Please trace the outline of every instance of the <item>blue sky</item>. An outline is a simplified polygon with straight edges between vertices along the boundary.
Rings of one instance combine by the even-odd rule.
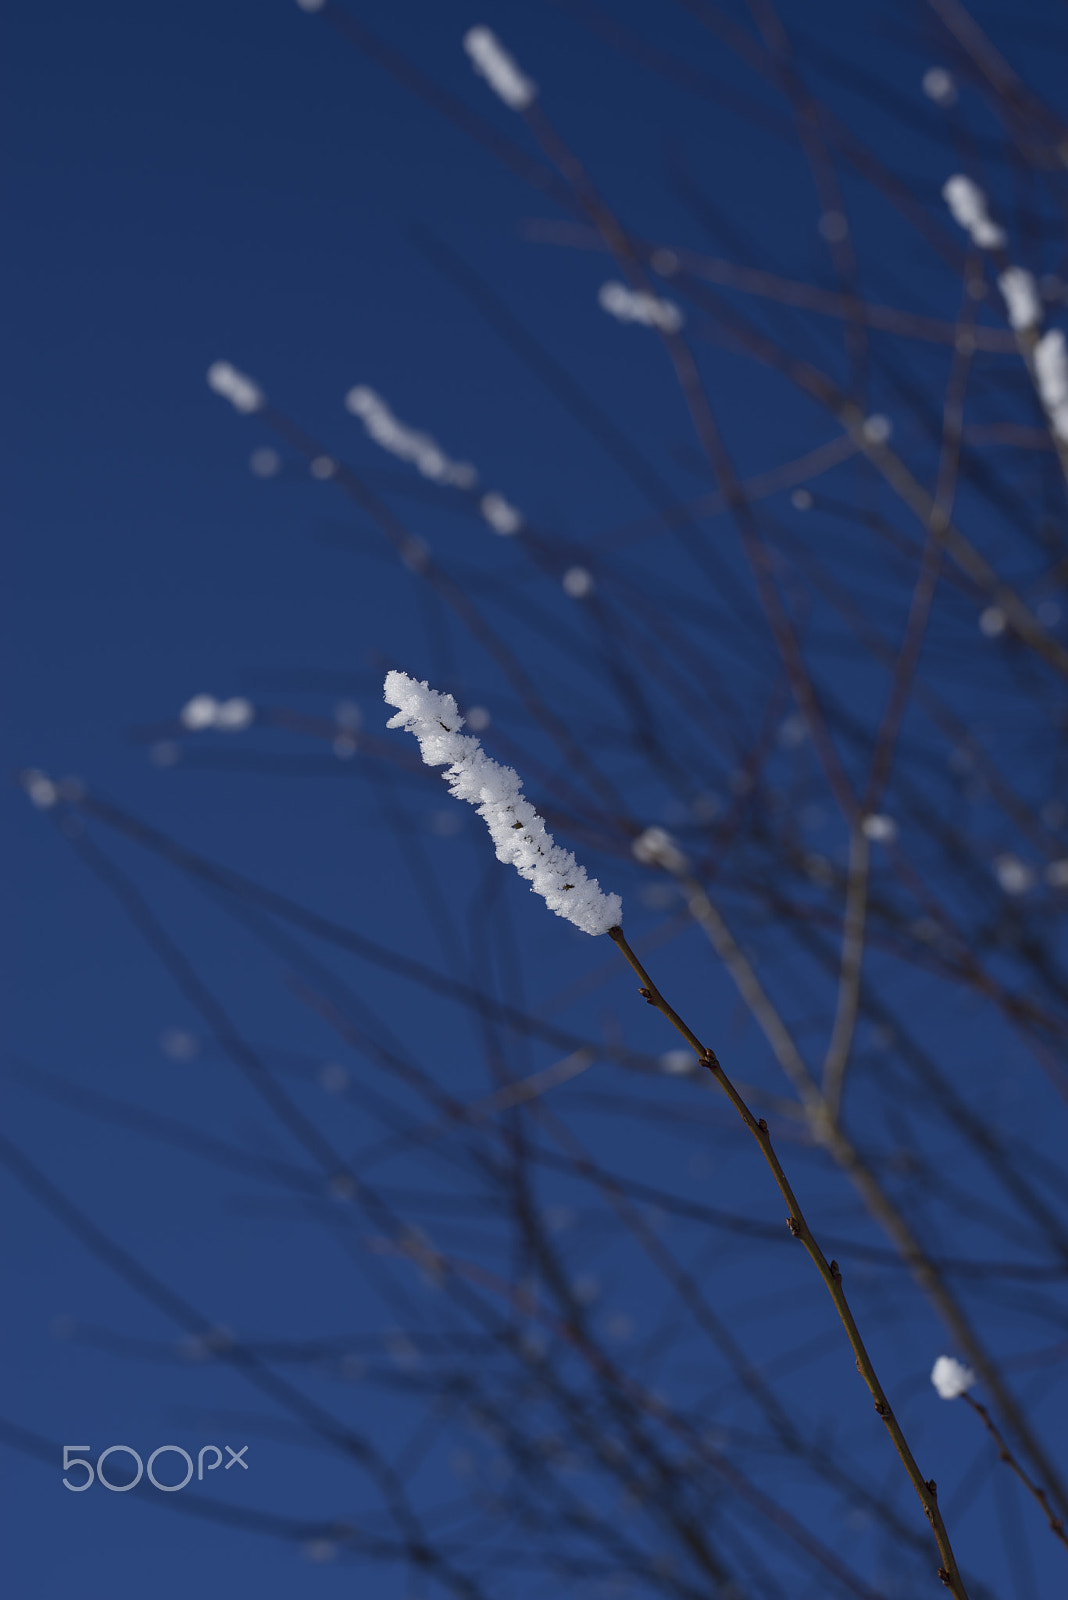
[[[180,707],[201,690],[324,715],[351,699],[378,736],[384,666],[442,675],[541,756],[546,749],[488,655],[454,635],[361,513],[284,450],[285,469],[266,480],[248,470],[251,451],[277,442],[208,391],[204,372],[216,358],[232,360],[333,454],[368,474],[436,555],[512,597],[502,615],[549,694],[594,723],[605,705],[534,615],[580,654],[589,644],[553,573],[517,576],[519,557],[461,509],[420,497],[418,481],[377,452],[341,403],[353,383],[369,384],[557,537],[559,561],[650,512],[650,498],[524,359],[469,269],[669,486],[689,498],[708,488],[676,389],[644,332],[617,328],[595,308],[606,266],[591,253],[531,241],[532,224],[562,215],[293,0],[189,0],[182,4],[20,7],[7,26],[18,71],[9,91],[7,468],[10,538],[5,610],[7,766],[75,775],[188,846],[430,962],[445,960],[382,820],[392,801],[329,754],[262,729],[227,746],[299,763],[299,778],[217,762],[221,737],[200,740],[203,762],[160,760]],[[450,0],[351,9],[503,134],[516,129],[471,73],[458,42],[472,21],[491,22],[541,84],[546,104],[609,198],[643,236],[709,247],[809,281],[829,281],[818,205],[791,149],[765,124],[776,102],[678,8],[611,7],[724,89],[722,104],[683,91],[597,41],[570,8],[507,0],[478,15]],[[12,785],[1,797],[9,849],[8,1056],[14,1067],[52,1073],[276,1157],[285,1143],[216,1048],[179,1060],[159,1045],[168,1028],[200,1035],[202,1024],[59,833]],[[285,1218],[267,1227],[236,1178],[7,1083],[5,1123],[22,1148],[107,1231],[218,1323],[288,1339],[382,1321],[363,1276],[348,1277],[329,1239]],[[70,1318],[172,1349],[176,1331],[5,1177],[7,1275],[16,1295],[5,1329],[9,1418],[55,1442],[224,1443],[255,1402],[218,1363],[145,1361],[70,1336]],[[68,1496],[46,1463],[11,1454],[12,1592],[27,1600],[60,1594],[307,1594],[311,1570],[300,1550],[100,1491]],[[112,847],[206,978],[316,1118],[335,1116],[315,1075],[337,1047],[278,980],[285,960],[255,950],[191,887],[122,841]],[[727,438],[743,477],[814,449],[836,432],[812,404],[769,389],[736,351],[704,346]],[[928,203],[942,178],[916,88],[917,51],[885,15],[823,1],[792,19],[851,60],[874,58],[888,91],[917,99],[917,127],[896,139],[896,162]],[[266,1436],[252,1442],[252,1471],[211,1487],[223,1502],[338,1516],[358,1498],[331,1457]],[[901,234],[870,260],[870,296],[957,315],[958,277]],[[365,997],[407,1026],[414,1047],[445,1052],[449,1084],[473,1092],[480,1079],[468,1038],[446,1006],[413,1013],[400,981],[375,974]],[[509,891],[542,998],[610,959]],[[453,837],[445,795],[405,778],[400,792],[447,884],[482,870],[474,831]],[[735,1020],[741,1077],[762,1072],[760,1050],[738,1021],[729,985],[677,955],[666,966],[687,1001]],[[703,576],[672,539],[636,544],[629,576],[712,605]],[[358,1393],[350,1409],[374,1433],[415,1428],[417,1405],[377,1389]],[[910,1405],[940,1332],[923,1319],[890,1357]],[[578,1027],[631,1000],[623,971],[565,1017]],[[835,90],[875,143],[896,124],[870,93]],[[313,1581],[325,1596],[379,1579],[322,1563]],[[873,679],[846,659],[838,683],[844,703],[864,707]],[[1040,75],[1047,8],[1034,6],[1022,42]],[[626,1166],[648,1134],[614,1128],[603,1151]],[[1020,1115],[1042,1115],[1043,1080],[1022,1072]],[[954,1459],[968,1419],[945,1412],[938,1448]],[[820,325],[805,333],[812,356],[843,364]],[[854,214],[877,234],[877,207],[857,190]],[[706,197],[706,233],[683,195],[689,182]],[[643,1014],[634,1036],[648,1052],[665,1044]],[[715,1169],[729,1187],[738,1153],[724,1142]],[[739,693],[764,671],[740,650]],[[669,800],[649,790],[650,821],[671,821]],[[736,1288],[755,1298],[767,1288],[740,1265]],[[930,1040],[945,1040],[960,1018],[932,1017]],[[935,357],[917,355],[908,376],[927,383]],[[742,563],[725,539],[717,555],[737,577]],[[333,1404],[336,1388],[311,1377],[308,1391]]]

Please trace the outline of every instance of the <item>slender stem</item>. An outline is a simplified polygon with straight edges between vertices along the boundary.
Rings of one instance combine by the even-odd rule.
[[[862,966],[864,957],[870,857],[870,843],[863,829],[863,819],[858,816],[851,830],[848,878],[837,1005],[832,1033],[823,1068],[823,1094],[828,1120],[837,1122],[841,1105],[842,1091],[859,1013]]]
[[[930,1523],[941,1558],[938,1577],[957,1600],[967,1600],[967,1593],[937,1502],[936,1482],[924,1479],[882,1387],[846,1299],[838,1262],[827,1260],[810,1229],[790,1183],[775,1152],[764,1119],[756,1119],[722,1067],[714,1051],[702,1043],[661,994],[630,947],[620,927],[607,931],[641,981],[640,996],[662,1013],[682,1035],[724,1091],[763,1154],[788,1209],[787,1225],[792,1235],[801,1241],[827,1288],[855,1356],[857,1369],[869,1389],[876,1411],[884,1423]]]
[[[1007,1464],[1025,1486],[1044,1512],[1051,1530],[1056,1538],[1068,1549],[1068,1538],[1063,1523],[1050,1506],[1046,1491],[1038,1484],[1033,1481],[1012,1454],[1004,1438],[985,1405],[966,1393],[961,1396],[979,1416],[997,1444],[1000,1459]]]

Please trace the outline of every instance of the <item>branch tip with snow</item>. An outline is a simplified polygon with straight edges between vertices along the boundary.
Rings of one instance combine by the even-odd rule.
[[[484,78],[493,91],[510,109],[523,111],[532,104],[537,94],[537,85],[522,72],[512,56],[501,44],[492,30],[484,26],[477,26],[468,30],[463,39],[463,46],[476,72]]]
[[[443,775],[453,796],[474,805],[490,831],[498,860],[515,865],[518,872],[546,902],[550,909],[594,937],[620,924],[622,913],[621,897],[605,894],[570,852],[555,843],[538,813],[526,798],[518,774],[487,757],[478,739],[460,732],[465,723],[453,696],[435,690],[395,669],[386,674],[384,689],[386,703],[398,709],[386,726],[404,729],[416,736],[425,765],[447,767]]]
[[[644,291],[631,289],[619,281],[612,280],[603,284],[598,294],[598,302],[601,308],[620,322],[633,323],[656,328],[668,333],[676,333],[683,327],[684,319],[681,309],[673,302]]]
[[[1004,299],[1010,326],[1017,331],[1024,331],[1038,327],[1042,322],[1043,310],[1040,295],[1033,275],[1025,269],[1015,266],[1011,266],[998,276],[998,285]]]
[[[254,381],[227,361],[219,360],[210,366],[206,375],[209,386],[213,391],[229,401],[240,414],[249,414],[262,410],[266,403],[266,396]]]
[[[387,402],[369,386],[361,384],[350,389],[345,396],[346,409],[361,420],[369,437],[382,448],[400,459],[411,462],[422,476],[439,483],[471,490],[478,480],[477,470],[471,463],[452,460],[432,436],[402,423],[395,415]]]
[[[1049,418],[1053,432],[1060,441],[1068,444],[1068,356],[1064,334],[1061,329],[1051,329],[1038,340],[1034,350],[1034,363],[1036,382],[1040,398]]]
[[[977,248],[994,250],[1004,248],[1007,238],[1004,230],[993,222],[989,215],[988,204],[985,194],[973,180],[962,174],[957,174],[950,177],[943,187],[942,194],[955,221],[968,233]]]

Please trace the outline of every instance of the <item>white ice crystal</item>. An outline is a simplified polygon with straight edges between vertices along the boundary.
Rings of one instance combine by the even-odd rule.
[[[216,729],[226,732],[241,731],[251,725],[255,716],[255,711],[251,702],[243,697],[234,697],[219,704],[216,709],[213,724]]]
[[[424,764],[448,768],[444,774],[451,794],[474,805],[487,825],[500,862],[511,863],[554,912],[591,935],[601,935],[621,922],[622,902],[618,895],[605,895],[569,852],[555,843],[537,812],[524,795],[521,781],[515,770],[499,765],[485,754],[478,739],[459,733],[465,722],[452,695],[435,691],[399,671],[390,671],[385,678],[384,699],[398,711],[388,722],[388,728],[404,728],[417,738]]]
[[[1039,340],[1034,351],[1035,374],[1040,397],[1049,416],[1054,433],[1064,442],[1068,442],[1068,355],[1062,329],[1052,329]]]
[[[1014,854],[1006,853],[997,857],[994,863],[994,873],[999,885],[1006,894],[1015,895],[1025,894],[1034,884],[1035,876],[1031,867]]]
[[[243,697],[236,697],[220,702],[211,694],[201,693],[192,697],[181,709],[179,719],[183,726],[192,731],[199,731],[210,728],[225,732],[242,731],[253,722],[256,713],[252,703]]]
[[[469,463],[452,461],[432,437],[399,421],[383,398],[366,385],[358,385],[349,390],[345,398],[346,408],[361,419],[368,434],[376,443],[392,454],[415,465],[420,474],[436,482],[471,488],[477,480],[477,470]]]
[[[271,478],[279,473],[283,465],[281,457],[277,451],[270,447],[259,447],[250,454],[249,465],[250,469],[255,476],[263,478]]]
[[[1008,318],[1011,327],[1019,331],[1035,328],[1041,323],[1043,313],[1041,301],[1035,279],[1031,273],[1020,267],[1011,266],[998,276],[998,284],[1005,301]]]
[[[633,840],[631,848],[634,856],[641,864],[658,866],[674,875],[685,874],[689,869],[690,863],[669,832],[658,826],[651,826]]]
[[[698,1058],[693,1050],[680,1048],[669,1050],[661,1054],[659,1058],[659,1064],[661,1071],[668,1075],[677,1076],[683,1076],[688,1075],[696,1071],[698,1064]]]
[[[210,366],[207,373],[207,381],[212,390],[231,402],[239,413],[250,414],[262,409],[266,402],[266,397],[254,381],[227,362],[220,360]]]
[[[213,726],[218,706],[215,697],[205,693],[195,694],[183,707],[178,717],[185,728],[196,731]]]
[[[589,597],[593,592],[595,585],[593,576],[585,567],[575,566],[565,570],[561,580],[562,588],[569,598],[580,599]]]
[[[893,430],[893,425],[889,417],[881,413],[875,413],[868,416],[861,425],[860,431],[865,442],[877,445],[887,443],[892,436]]]
[[[54,806],[59,796],[59,787],[48,775],[37,769],[29,769],[20,774],[20,780],[32,804],[39,809],[49,809]]]
[[[636,291],[617,281],[609,281],[602,286],[598,294],[598,302],[602,309],[623,323],[634,322],[670,333],[678,332],[683,325],[684,318],[681,309],[673,302],[644,291]]]
[[[972,1370],[953,1357],[942,1355],[935,1361],[931,1374],[931,1381],[939,1396],[946,1401],[958,1398],[974,1385],[976,1378]]]
[[[521,530],[523,523],[522,514],[497,492],[489,492],[481,498],[479,508],[485,520],[496,533],[503,536],[513,536]]]
[[[977,247],[984,249],[1000,249],[1006,245],[1006,236],[1003,230],[990,219],[986,196],[974,181],[960,173],[949,178],[943,187],[942,194],[956,222],[967,231]]]
[[[475,69],[504,103],[513,110],[523,110],[532,104],[537,94],[537,85],[525,75],[491,30],[482,25],[470,29],[463,38],[463,46]]]
[[[952,107],[957,101],[957,90],[951,74],[943,68],[931,67],[923,74],[922,85],[923,91],[927,97],[937,104],[945,108]]]

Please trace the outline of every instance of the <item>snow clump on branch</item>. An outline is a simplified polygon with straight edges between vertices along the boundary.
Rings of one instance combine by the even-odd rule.
[[[658,866],[674,876],[685,875],[690,869],[689,860],[666,830],[656,825],[647,828],[633,840],[631,848],[635,858],[644,865]]]
[[[444,775],[452,795],[474,805],[488,826],[500,862],[511,863],[554,912],[590,935],[599,935],[620,924],[623,906],[619,895],[605,895],[569,852],[554,842],[542,819],[524,795],[521,780],[513,769],[499,765],[485,754],[478,739],[458,732],[465,725],[454,698],[395,670],[386,674],[384,692],[386,704],[399,708],[386,726],[405,729],[416,736],[425,765],[447,767]]]
[[[210,366],[207,373],[207,381],[211,389],[230,402],[239,413],[249,414],[262,410],[266,403],[266,396],[254,381],[227,362],[220,360]]]
[[[360,418],[370,438],[391,454],[414,464],[421,475],[433,481],[470,489],[477,480],[477,470],[469,463],[452,461],[432,437],[400,422],[392,412],[387,402],[372,389],[364,385],[358,385],[349,390],[345,397],[345,404],[350,413]]]
[[[399,421],[383,398],[366,385],[358,385],[349,390],[345,398],[345,404],[350,413],[360,418],[369,437],[382,448],[401,459],[413,463],[421,475],[435,482],[471,491],[478,482],[478,472],[472,463],[453,461],[432,437]],[[503,536],[516,535],[523,527],[523,516],[503,495],[491,491],[482,495],[478,503],[479,512],[493,531]]]
[[[974,1372],[958,1360],[950,1356],[942,1355],[935,1361],[931,1374],[931,1381],[939,1396],[945,1400],[953,1400],[966,1393],[977,1381]]]
[[[1006,243],[1006,233],[990,219],[986,196],[974,181],[960,173],[949,178],[943,187],[942,194],[956,222],[968,232],[974,244],[981,249],[1002,249]]]
[[[1068,443],[1068,358],[1063,330],[1053,328],[1038,341],[1034,351],[1035,375],[1040,398],[1049,416],[1053,431],[1060,441]]]
[[[179,717],[182,726],[192,731],[198,731],[210,728],[225,732],[239,732],[250,726],[255,719],[255,707],[245,697],[236,697],[220,702],[211,694],[200,693],[193,696],[181,709]]]
[[[1033,274],[1018,266],[1011,266],[998,276],[998,284],[1005,302],[1010,326],[1017,331],[1025,331],[1039,326],[1043,316],[1041,301]]]
[[[683,313],[675,303],[644,291],[634,291],[618,281],[608,281],[601,288],[597,297],[601,308],[621,322],[632,322],[656,328],[668,333],[678,332],[683,325]]]
[[[953,107],[958,98],[955,83],[950,73],[941,67],[931,67],[924,74],[922,80],[922,88],[925,95],[935,103],[945,108]]]
[[[498,535],[509,537],[521,531],[523,524],[522,514],[501,495],[495,492],[489,492],[480,499],[479,508],[484,519]]]
[[[524,110],[532,104],[537,94],[537,85],[520,70],[514,59],[502,45],[491,30],[482,25],[470,29],[464,36],[463,46],[476,72],[484,78],[493,92],[512,110]]]

